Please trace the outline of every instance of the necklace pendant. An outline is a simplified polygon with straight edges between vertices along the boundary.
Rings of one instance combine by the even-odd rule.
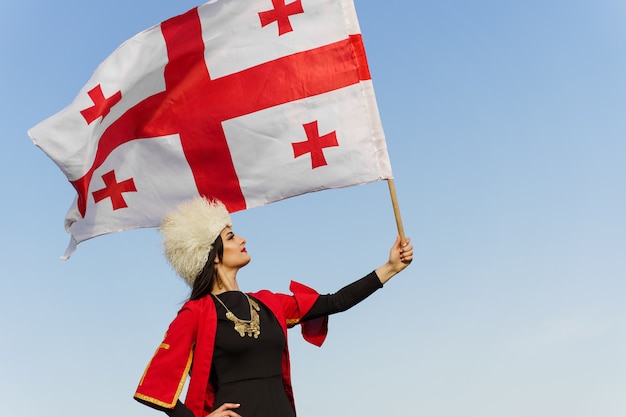
[[[244,293],[248,301],[250,309],[250,320],[243,320],[234,315],[218,297],[214,297],[222,304],[226,311],[226,318],[234,323],[234,330],[242,337],[246,336],[258,339],[260,332],[260,320],[258,312],[260,308],[256,302],[252,300]]]
[[[236,322],[235,321],[234,326],[235,331],[237,331],[241,337],[244,337],[246,333],[246,331],[244,323]]]

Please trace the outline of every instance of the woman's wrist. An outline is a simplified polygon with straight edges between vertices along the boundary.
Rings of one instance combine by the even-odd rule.
[[[388,281],[395,275],[399,272],[395,270],[395,269],[391,263],[387,262],[375,270],[375,272],[379,279],[382,284],[384,284]]]

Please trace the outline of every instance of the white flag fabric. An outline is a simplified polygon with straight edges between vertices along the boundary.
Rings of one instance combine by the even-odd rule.
[[[158,226],[163,216],[180,202],[199,195],[220,199],[231,213],[313,191],[349,186],[393,178],[354,5],[351,0],[280,0],[238,1],[213,0],[136,35],[121,45],[100,66],[68,107],[29,130],[29,136],[61,169],[78,192],[64,223],[72,238],[66,257],[72,253],[77,243],[98,235],[135,228]]]

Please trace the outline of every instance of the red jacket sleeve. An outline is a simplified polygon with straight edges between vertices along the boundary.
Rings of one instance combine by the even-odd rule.
[[[271,309],[286,333],[287,327],[293,327],[297,324],[301,324],[302,328],[302,334],[305,340],[317,346],[321,346],[327,334],[328,324],[328,316],[300,323],[301,320],[313,306],[320,295],[314,290],[302,284],[292,281],[290,285],[290,290],[294,295],[280,294],[272,293],[266,290],[251,294],[252,296],[257,297]]]
[[[301,323],[303,339],[317,346],[321,346],[326,338],[328,331],[328,316],[324,316],[319,318]],[[290,285],[290,291],[293,293],[297,303],[299,312],[298,322],[303,317],[304,317],[314,304],[319,297],[319,293],[311,288],[297,282],[292,281]]]
[[[197,315],[188,307],[184,306],[169,326],[163,341],[157,349],[152,359],[148,364],[135,393],[134,398],[149,405],[154,405],[166,408],[173,408],[179,397],[189,373],[193,357],[193,349],[196,338],[198,325]]]

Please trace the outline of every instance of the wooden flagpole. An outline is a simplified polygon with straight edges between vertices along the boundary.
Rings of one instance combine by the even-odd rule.
[[[401,244],[403,244],[405,240],[405,236],[402,221],[398,202],[396,192],[394,181],[393,179],[387,179],[389,189],[393,208],[397,227],[399,236],[401,240]]]

